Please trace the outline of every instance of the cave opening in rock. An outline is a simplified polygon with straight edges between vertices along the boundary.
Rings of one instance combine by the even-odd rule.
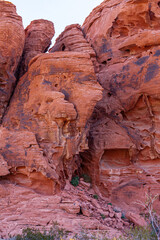
[[[130,165],[130,161],[129,150],[127,149],[108,149],[110,150],[105,150],[102,156],[100,163],[101,169],[106,169],[106,168],[114,169],[118,168],[117,169],[125,167]]]
[[[65,51],[65,47],[66,48],[64,44],[62,44],[62,51]]]

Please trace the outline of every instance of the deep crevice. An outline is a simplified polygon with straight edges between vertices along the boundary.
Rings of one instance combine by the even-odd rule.
[[[83,29],[81,28],[82,33],[84,37],[84,38],[91,47],[95,53],[95,57],[98,62],[98,60],[97,57],[98,59],[97,53],[92,44],[89,42],[88,41],[86,37],[86,34],[85,34]],[[96,67],[94,64],[92,65],[95,67]]]
[[[62,51],[65,51],[66,47],[63,43],[62,46]]]
[[[12,90],[11,89],[11,94],[8,101],[3,113],[1,119],[0,120],[0,124],[4,123],[3,122],[3,120],[7,112],[11,102],[13,96],[17,85],[18,83],[17,79],[16,81],[11,88]]]
[[[108,97],[110,97],[112,96],[111,92],[108,92],[107,96],[108,94]]]
[[[22,61],[22,59],[23,53],[20,59],[19,63],[15,72],[14,76],[16,80],[15,81],[12,85],[11,88],[11,93],[5,109],[4,110],[3,115],[2,113],[2,117],[0,121],[0,124],[2,124],[5,116],[11,103],[12,98],[14,94],[18,83],[20,78],[19,76],[20,68]]]

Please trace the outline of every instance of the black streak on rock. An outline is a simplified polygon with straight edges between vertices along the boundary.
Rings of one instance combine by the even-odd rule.
[[[149,56],[145,56],[139,59],[134,63],[137,65],[142,65],[143,64],[148,60]]]
[[[160,50],[157,50],[154,55],[155,56],[160,56]]]
[[[154,78],[158,73],[159,68],[158,64],[154,63],[153,63],[149,64],[149,65],[147,69],[147,72],[145,76],[145,82],[148,82]]]
[[[44,80],[42,84],[45,85],[51,85],[52,83],[50,81]]]
[[[64,99],[68,101],[69,99],[69,94],[65,89],[61,89],[61,91],[65,96],[65,98]]]

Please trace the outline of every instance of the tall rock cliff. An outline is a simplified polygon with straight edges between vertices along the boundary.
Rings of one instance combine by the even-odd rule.
[[[160,2],[148,0],[105,0],[91,12],[82,26],[75,24],[66,27],[57,39],[53,47],[47,52],[55,31],[53,23],[43,19],[32,21],[30,25],[24,30],[21,17],[17,15],[15,6],[11,2],[0,1],[0,127],[0,206],[1,216],[0,237],[5,237],[9,233],[15,234],[28,224],[35,226],[39,222],[41,226],[50,226],[52,218],[62,223],[69,229],[78,228],[80,223],[88,227],[106,229],[110,226],[121,229],[129,223],[121,220],[121,213],[116,213],[112,207],[106,204],[111,201],[117,210],[140,212],[144,210],[137,205],[136,200],[145,201],[146,194],[160,194],[160,135],[159,131],[160,117]],[[78,175],[82,178],[82,173],[90,176],[92,180],[92,185],[86,183],[80,178],[80,185],[77,189],[70,184],[72,177]],[[158,212],[160,208],[159,197],[155,203],[155,208]],[[106,220],[102,218],[103,213],[108,214]],[[98,200],[92,198],[99,195]]]
[[[159,36],[160,26],[160,7],[158,1],[141,1],[137,0],[127,1],[117,1],[112,0],[105,1],[99,6],[93,10],[91,14],[87,17],[83,25],[83,30],[87,40],[95,49],[100,69],[98,76],[98,80],[104,89],[102,100],[98,102],[96,106],[90,122],[91,124],[89,142],[89,150],[80,156],[84,159],[84,168],[88,168],[88,170],[92,176],[95,185],[105,196],[110,198],[112,202],[124,209],[132,208],[137,209],[136,199],[144,201],[146,193],[160,194],[160,155],[159,118],[160,114],[159,110],[160,78],[160,40]],[[159,207],[159,202],[157,199],[157,204]]]
[[[81,163],[78,154],[88,148],[87,136],[89,129],[88,121],[96,104],[102,97],[102,88],[98,82],[93,66],[92,57],[96,60],[95,53],[83,36],[80,26],[75,25],[76,30],[87,51],[78,51],[78,48],[71,51],[64,51],[45,53],[48,49],[55,31],[53,23],[49,21],[41,19],[32,21],[30,25],[24,30],[21,17],[16,14],[16,8],[12,3],[5,1],[0,1],[0,17],[1,21],[0,26],[0,89],[1,93],[0,98],[0,116],[1,120],[0,133],[0,184],[1,218],[0,237],[7,237],[7,233],[16,234],[22,229],[18,224],[19,220],[24,227],[24,229],[28,221],[28,217],[36,222],[28,222],[32,226],[40,221],[39,217],[43,219],[40,226],[48,225],[54,219],[65,223],[69,213],[76,214],[80,212],[80,201],[77,205],[76,194],[74,197],[74,189],[71,189],[70,182],[76,170],[78,173]],[[72,200],[66,189],[68,185],[73,193]],[[32,199],[38,197],[40,200],[35,202],[34,210],[32,207]],[[55,208],[54,214],[45,215],[46,209],[52,213]],[[46,199],[49,201],[47,207],[42,206]],[[15,220],[16,225],[14,225],[12,217],[7,218],[8,214],[12,216]],[[83,225],[88,217],[84,217],[81,221]],[[74,224],[75,227],[79,223],[77,218]],[[30,207],[25,206],[26,200]],[[19,206],[22,211],[19,215]],[[96,219],[93,224],[96,228]],[[67,205],[64,199],[68,199]],[[68,213],[64,214],[66,208]],[[40,212],[36,211],[41,208]]]

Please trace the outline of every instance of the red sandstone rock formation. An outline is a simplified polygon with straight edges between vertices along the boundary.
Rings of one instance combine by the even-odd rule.
[[[82,228],[89,230],[89,234],[90,233],[97,230],[99,235],[101,232],[107,231],[107,237],[113,238],[113,237],[121,235],[121,231],[119,231],[129,224],[127,221],[123,221],[115,212],[111,206],[107,205],[107,202],[100,200],[93,199],[93,195],[94,193],[93,189],[84,188],[79,185],[78,189],[69,184],[67,184],[66,188],[61,194],[53,195],[40,194],[40,193],[34,191],[30,188],[25,188],[20,186],[1,179],[0,190],[1,199],[0,210],[0,223],[1,221],[0,230],[0,234],[1,238],[7,238],[9,234],[13,235],[17,235],[17,233],[21,233],[22,229],[26,228],[27,225],[33,228],[37,228],[43,231],[44,227],[49,230],[53,226],[53,222],[57,222],[64,228],[74,233],[74,234],[82,231]],[[90,216],[86,216],[81,214],[77,215],[77,213],[80,213],[80,208],[90,211]],[[101,215],[102,211],[106,219],[102,219]],[[95,203],[100,206],[98,210],[95,206]],[[46,182],[41,182],[42,188]],[[93,205],[92,200],[96,200],[95,201]],[[108,216],[112,213],[112,217]],[[112,229],[114,225],[115,229]]]
[[[86,221],[90,223],[87,227],[106,229],[110,226],[121,229],[130,224],[121,220],[121,212],[116,213],[113,207],[107,205],[108,200],[114,204],[119,211],[123,209],[132,221],[141,225],[147,223],[137,214],[144,209],[137,205],[136,200],[145,200],[145,193],[160,194],[160,145],[159,141],[160,95],[159,81],[160,77],[160,40],[159,36],[160,22],[160,6],[159,1],[137,0],[128,1],[124,0],[105,0],[101,5],[94,9],[86,19],[82,27],[75,25],[68,26],[57,39],[55,44],[49,53],[44,54],[50,44],[51,39],[54,33],[54,28],[51,22],[44,20],[33,21],[26,29],[26,37],[24,50],[24,32],[20,17],[17,16],[14,5],[8,2],[0,2],[0,45],[1,93],[0,100],[0,117],[3,117],[0,129],[0,168],[1,218],[0,234],[4,236],[9,233],[16,233],[28,224],[28,218],[32,219],[29,224],[35,226],[39,220],[40,226],[49,225],[53,218],[70,230],[74,228],[78,229],[78,224],[86,225]],[[72,175],[82,170],[92,176],[92,185],[99,196],[98,200],[92,198],[95,193],[89,184],[84,183],[81,179],[78,190],[69,184]],[[12,98],[11,94],[15,80],[14,76],[21,56],[21,61],[16,74],[23,77],[19,80]],[[155,207],[158,211],[160,207],[158,198]],[[76,213],[82,213],[83,217],[77,217]],[[33,207],[32,211],[28,212],[29,206]],[[102,214],[107,218],[102,220]],[[9,109],[5,112],[7,104]],[[73,219],[71,224],[68,219]],[[102,98],[102,86],[104,90]]]
[[[59,189],[56,188],[64,185],[67,178],[71,179],[72,175],[77,168],[74,156],[80,152],[88,148],[86,137],[87,129],[86,123],[92,112],[97,101],[101,99],[102,88],[97,82],[92,63],[89,54],[69,52],[58,52],[54,53],[39,55],[31,60],[28,71],[20,81],[17,87],[8,111],[2,124],[11,131],[16,131],[17,136],[17,141],[21,145],[20,150],[16,149],[14,154],[21,156],[15,160],[11,154],[13,146],[12,141],[9,147],[1,150],[1,153],[10,167],[22,167],[31,172],[35,171],[43,173],[45,176],[54,181],[55,187],[54,192]],[[32,137],[37,142],[33,144],[31,139],[24,139],[24,144],[27,145],[26,148],[37,152],[37,157],[42,160],[43,164],[36,162],[34,155],[29,159],[28,153],[22,150],[24,147],[18,137],[21,133],[28,135]],[[17,150],[22,152],[18,154]],[[39,157],[38,154],[43,154]],[[43,167],[38,164],[44,165]]]
[[[56,42],[54,46],[50,49],[50,52],[61,51],[67,51],[80,52],[84,52],[89,54],[94,65],[96,73],[98,70],[98,65],[95,52],[93,48],[91,46],[86,39],[82,30],[81,26],[77,24],[72,24],[74,25],[67,26],[65,29],[59,36],[56,40]]]
[[[94,183],[103,195],[110,198],[112,202],[124,209],[133,209],[138,211],[137,199],[144,201],[146,192],[156,194],[160,194],[160,158],[159,135],[159,115],[160,89],[159,85],[160,73],[160,63],[159,58],[160,54],[159,37],[160,10],[158,1],[104,1],[101,5],[94,9],[85,21],[83,26],[83,30],[88,40],[92,45],[96,52],[101,70],[98,75],[99,82],[104,88],[102,100],[97,103],[91,119],[91,123],[89,143],[89,150],[80,156],[84,159],[84,165],[88,170],[92,176]],[[157,199],[157,209],[160,209],[160,204]]]
[[[83,25],[83,30],[86,37],[95,50],[100,64],[104,65],[107,64],[111,64],[123,62],[128,58],[133,55],[140,55],[144,52],[152,47],[160,44],[159,33],[159,18],[160,10],[158,1],[145,0],[143,1],[135,0],[131,1],[111,0],[104,0],[103,3],[93,10],[91,14],[87,17]]]
[[[8,2],[4,1],[0,1],[0,122],[10,99],[16,79],[14,75],[16,71],[24,46],[24,31],[21,17],[17,15],[16,11],[16,7],[12,4]]]
[[[20,65],[20,67],[17,73],[20,78],[28,69],[28,65],[30,60],[37,55],[41,53],[45,53],[48,49],[51,43],[51,40],[54,35],[55,32],[53,23],[52,22],[47,20],[39,19],[40,20],[35,20],[31,22],[29,26],[25,29],[25,44],[23,52],[22,59]]]

